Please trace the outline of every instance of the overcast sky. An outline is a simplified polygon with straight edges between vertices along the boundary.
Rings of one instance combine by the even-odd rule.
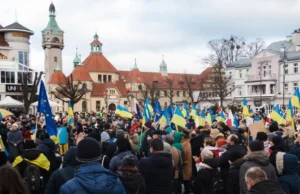
[[[208,54],[207,42],[212,39],[228,37],[232,34],[243,37],[247,40],[253,40],[258,37],[263,39],[268,43],[273,41],[282,40],[296,28],[300,28],[299,12],[300,0],[53,0],[57,13],[56,19],[59,26],[64,32],[65,47],[63,51],[63,71],[68,75],[72,70],[73,66],[72,62],[77,46],[83,60],[89,55],[90,49],[89,45],[97,28],[100,41],[103,43],[103,53],[116,68],[122,70],[130,70],[136,57],[138,66],[141,71],[158,71],[163,54],[168,67],[168,71],[181,73],[185,72],[192,73],[199,73],[205,68],[198,59]],[[37,70],[43,70],[44,52],[41,46],[41,31],[47,26],[48,20],[50,0],[12,0],[6,1],[0,0],[0,24],[5,26],[15,22],[15,8],[17,12],[17,21],[36,33],[31,38],[31,66]]]

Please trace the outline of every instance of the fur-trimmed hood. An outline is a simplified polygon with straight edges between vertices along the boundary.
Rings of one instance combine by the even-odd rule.
[[[268,153],[265,151],[254,151],[256,152],[252,152],[246,155],[244,158],[246,161],[254,161],[262,165],[263,166],[267,166],[270,162],[269,163]]]

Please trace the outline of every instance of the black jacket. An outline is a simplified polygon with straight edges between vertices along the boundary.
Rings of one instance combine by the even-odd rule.
[[[217,170],[218,164],[218,160],[214,159],[206,159],[200,164],[200,168],[195,179],[195,181],[193,187],[193,193],[196,194],[211,194],[210,188],[212,181],[213,177],[218,173],[218,168]]]
[[[206,131],[202,131],[204,132],[199,132],[201,133],[197,136],[191,139],[190,141],[192,149],[192,155],[194,156],[198,156],[198,158],[200,154],[200,150],[201,146],[202,148],[204,147],[203,143],[204,145],[204,140],[205,138],[210,136],[210,132]]]
[[[229,145],[226,150],[221,156],[219,159],[220,160],[221,176],[225,182],[228,176],[228,174],[227,176],[230,166],[229,162],[228,164],[230,154],[231,155],[234,155],[238,153],[240,154],[238,155],[246,155],[247,152],[246,151],[245,147],[244,147],[240,145]]]
[[[51,139],[44,139],[40,144],[37,149],[45,155],[50,162],[50,172],[53,172],[60,167],[61,163],[61,158],[57,157],[56,156],[55,152],[56,148],[56,146],[53,140]]]
[[[147,194],[171,194],[171,187],[173,174],[173,170],[172,155],[169,153],[153,153],[147,158],[142,158],[138,164],[138,168],[140,172],[144,178],[147,186]]]
[[[246,161],[243,159],[239,159],[235,161],[230,165],[230,168],[228,172],[228,176],[226,180],[225,188],[226,190],[226,194],[238,194],[240,193],[239,180],[239,173],[241,165]]]
[[[60,187],[68,181],[73,178],[75,171],[76,165],[77,167],[80,163],[76,161],[76,156],[77,148],[75,147],[71,147],[66,153],[64,157],[63,166],[61,169],[54,171],[49,180],[45,190],[44,194],[59,194]]]
[[[122,182],[127,194],[137,194],[135,193],[142,194],[146,194],[146,187],[144,179],[141,174],[140,174],[136,168],[120,168],[118,172],[117,170],[117,174],[119,178]]]
[[[254,185],[246,194],[285,194],[280,185],[278,181],[270,180],[264,180]]]

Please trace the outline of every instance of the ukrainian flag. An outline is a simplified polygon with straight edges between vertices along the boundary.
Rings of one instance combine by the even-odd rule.
[[[2,138],[0,135],[0,152],[5,152],[5,155],[8,156],[9,156],[9,153],[3,143]]]
[[[270,118],[278,123],[282,120],[282,116],[280,110],[279,105],[275,105],[277,106],[274,106],[272,112],[270,114]]]
[[[184,118],[189,118],[189,109],[186,103],[183,103],[183,105],[182,114]]]
[[[226,119],[225,118],[224,112],[222,109],[221,111],[218,115],[217,120],[218,122],[222,121],[220,122],[225,122]]]
[[[294,118],[293,111],[293,107],[291,101],[292,100],[289,100],[287,113],[286,116],[286,121],[289,121],[291,124],[293,131],[295,128]]]
[[[52,136],[56,136],[57,134],[57,130],[56,126],[52,117],[52,114],[47,94],[44,83],[45,82],[41,81],[40,86],[38,99],[38,103],[37,112],[43,113],[45,117],[46,123],[46,130],[50,137]]]
[[[166,109],[165,109],[162,114],[159,120],[159,124],[169,124],[170,122],[170,120]]]
[[[193,119],[196,119],[198,114],[197,109],[195,103],[194,105],[193,103],[192,108],[190,115],[191,117],[192,115]]]
[[[291,99],[291,102],[292,106],[297,107],[300,111],[300,95],[299,88],[296,88],[295,92]]]
[[[153,112],[153,108],[148,98],[146,98],[145,103],[145,107],[146,105],[148,109],[148,111],[149,109],[151,116]]]
[[[115,113],[124,118],[128,118],[131,119],[133,115],[131,114],[133,113],[131,113],[125,108],[120,105],[118,105],[117,107],[117,111],[116,109]]]
[[[249,110],[248,107],[246,98],[244,96],[243,105],[243,117],[245,118],[249,116],[250,116]]]
[[[186,122],[186,121],[183,116],[181,110],[180,112],[180,108],[177,106],[174,114],[171,121],[173,123],[176,125],[176,127],[176,128],[178,132],[178,128],[177,126],[180,126],[184,128],[185,128]]]
[[[74,126],[74,116],[71,102],[69,100],[68,107],[68,125],[73,126]]]
[[[198,126],[204,126],[205,124],[205,113],[204,108],[201,112],[201,113],[198,117]]]
[[[150,120],[150,116],[149,118],[150,114],[149,116],[150,112],[151,111],[149,111],[147,106],[145,106],[143,112],[142,126],[146,126],[144,125]]]
[[[207,114],[207,118],[205,119],[207,119],[207,123],[211,126],[213,122],[212,122],[213,120],[213,116],[211,108],[210,107]]]

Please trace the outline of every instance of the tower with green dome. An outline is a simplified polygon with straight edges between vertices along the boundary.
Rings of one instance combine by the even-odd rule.
[[[64,47],[64,31],[60,29],[56,21],[56,11],[55,7],[53,3],[51,3],[49,7],[49,21],[47,27],[43,30],[42,31],[42,46],[45,52],[44,73],[45,71],[45,82],[47,83],[51,75],[58,66],[62,71],[62,50]]]
[[[75,68],[80,65],[82,65],[81,60],[81,56],[82,55],[78,54],[78,51],[76,47],[76,53],[75,57],[73,61],[74,67]]]

